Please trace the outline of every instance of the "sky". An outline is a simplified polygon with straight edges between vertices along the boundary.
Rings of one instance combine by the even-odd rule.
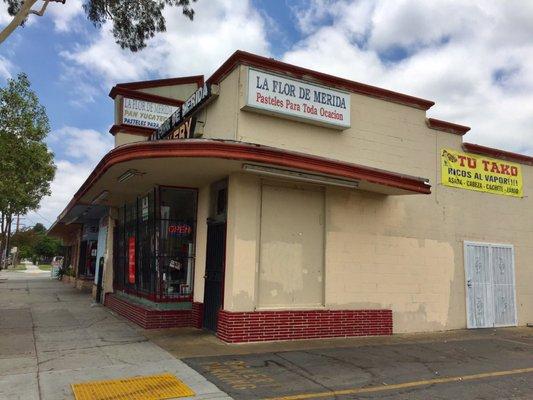
[[[44,17],[32,16],[25,27],[17,29],[0,47],[0,85],[21,71],[27,73],[42,104],[46,107],[52,129],[46,142],[54,153],[57,172],[51,187],[52,195],[43,199],[40,208],[24,217],[23,224],[29,227],[40,221],[49,227],[102,156],[112,148],[114,138],[108,132],[113,120],[113,102],[107,95],[115,83],[202,74],[208,76],[237,49],[244,50],[342,77],[435,101],[436,105],[428,111],[428,116],[470,126],[472,130],[464,137],[466,141],[526,154],[533,154],[533,2],[520,0],[394,0],[199,0],[194,5],[196,14],[193,22],[182,16],[179,8],[166,9],[167,32],[157,35],[142,52],[132,53],[116,45],[107,25],[97,29],[87,21],[82,8],[83,0],[67,0],[65,4],[51,2]],[[0,26],[10,21],[4,2],[0,2]]]

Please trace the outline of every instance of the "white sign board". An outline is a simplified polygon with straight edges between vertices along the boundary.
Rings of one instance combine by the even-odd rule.
[[[261,71],[249,67],[248,78],[248,90],[245,108],[271,113],[275,113],[291,119],[296,119],[321,125],[325,125],[340,129],[350,128],[350,94],[345,92]]]
[[[173,113],[177,110],[177,107],[163,104],[128,98],[123,98],[123,108],[122,112],[123,118],[123,124],[134,126],[156,129]]]

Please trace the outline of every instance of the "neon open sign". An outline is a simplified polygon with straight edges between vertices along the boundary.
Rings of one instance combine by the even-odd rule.
[[[184,236],[188,235],[192,233],[192,228],[190,225],[186,224],[179,224],[175,225],[169,225],[168,227],[168,231],[169,235],[178,236]]]

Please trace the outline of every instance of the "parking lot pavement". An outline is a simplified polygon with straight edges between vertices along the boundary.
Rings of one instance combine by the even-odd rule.
[[[358,338],[237,345],[224,344],[211,334],[193,329],[173,329],[157,331],[144,331],[103,307],[91,307],[90,295],[57,281],[15,272],[0,272],[0,399],[43,400],[74,399],[69,384],[99,379],[108,379],[171,372],[191,387],[197,394],[197,398],[250,400],[257,399],[297,400],[312,399],[470,399],[533,399],[533,328],[522,328],[457,331],[417,335],[395,335],[391,337]]]
[[[90,294],[76,289],[59,281],[18,272],[1,271],[0,276],[0,400],[51,400],[74,399],[70,384],[81,382],[166,373],[173,373],[196,392],[196,399],[228,399],[227,395],[195,371],[144,337],[140,329],[101,306],[92,307]]]
[[[467,334],[465,340],[458,338],[449,341],[447,335],[433,335],[431,340],[402,342],[393,339],[389,344],[383,341],[378,345],[320,348],[291,351],[281,351],[264,353],[187,358],[182,360],[236,400],[269,399],[298,400],[321,398],[356,399],[499,399],[533,399],[533,328],[515,328],[513,329],[485,330]]]

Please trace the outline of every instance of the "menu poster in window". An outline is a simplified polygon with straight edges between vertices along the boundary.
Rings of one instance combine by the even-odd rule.
[[[130,237],[128,241],[128,282],[131,284],[135,284],[135,237]]]
[[[142,198],[141,203],[141,215],[142,221],[144,221],[148,220],[149,212],[149,200],[148,196],[146,196]]]
[[[168,206],[162,206],[160,207],[161,213],[161,225],[162,239],[167,239],[168,237],[168,229],[170,213],[170,207]]]

